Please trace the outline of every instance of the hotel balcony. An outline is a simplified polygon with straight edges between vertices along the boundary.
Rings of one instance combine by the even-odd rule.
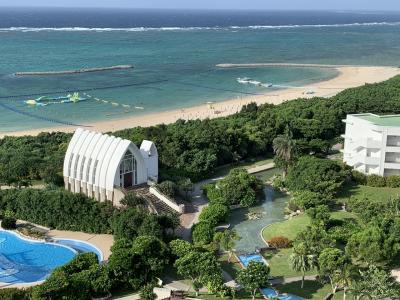
[[[393,162],[389,163],[385,162],[384,167],[386,169],[391,169],[400,170],[400,161],[399,163],[395,163]]]
[[[362,138],[364,139],[359,139],[354,142],[354,150],[361,148],[374,149],[380,149],[382,144],[382,142],[378,140],[376,140],[369,138]]]
[[[359,164],[370,165],[379,165],[380,163],[380,157],[374,157],[362,155],[352,154],[347,157],[347,161],[349,165],[353,165],[354,166]]]

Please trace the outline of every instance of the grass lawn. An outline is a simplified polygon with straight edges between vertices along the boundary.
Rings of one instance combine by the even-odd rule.
[[[228,263],[228,254],[224,254],[220,256],[219,256],[218,260],[221,264],[222,269],[228,273],[232,278],[236,278],[237,276],[238,271],[241,269],[240,265],[235,256],[233,256],[231,257],[231,261],[232,262]]]
[[[289,265],[289,256],[293,253],[293,249],[292,248],[288,249],[283,249],[276,251],[267,251],[262,254],[266,259],[269,264],[270,268],[270,272],[271,276],[276,277],[292,277],[301,276],[301,272],[297,272],[291,269]],[[307,275],[316,275],[317,271],[313,270],[305,273]]]
[[[301,289],[301,281],[294,282],[281,285],[277,285],[275,288],[281,293],[287,293],[296,295],[306,299],[319,300],[323,299],[331,292],[331,288],[329,284],[323,284],[317,281],[307,281],[307,279],[304,283],[304,287],[305,288]],[[331,300],[336,300],[343,299],[343,291],[338,291]]]
[[[340,194],[338,195],[337,200],[339,202],[346,202],[351,197],[355,197],[359,199],[362,199],[366,197],[371,200],[380,201],[387,201],[391,197],[400,195],[400,188],[378,187],[373,187],[351,184],[347,184],[349,185],[344,186]]]
[[[299,232],[306,228],[310,224],[310,220],[306,213],[298,216],[291,219],[280,222],[274,223],[264,228],[262,232],[263,237],[266,241],[273,237],[280,236],[284,236],[292,240],[294,239]]]
[[[295,238],[298,233],[306,228],[310,223],[310,219],[305,213],[294,218],[273,224],[263,229],[262,234],[266,241],[275,236],[285,236],[292,240]],[[292,253],[293,249],[283,249],[276,251],[268,251],[264,253],[264,256],[267,260],[271,269],[271,275],[277,277],[283,276],[284,277],[288,277],[301,276],[301,274],[292,270],[289,265],[289,258]],[[354,215],[348,212],[342,211],[336,211],[331,214],[331,219],[337,219],[354,218]],[[309,275],[315,275],[317,271],[311,271],[306,273]]]
[[[224,165],[216,168],[214,173],[213,176],[225,176],[232,170],[238,168],[246,168],[246,169],[271,163],[273,162],[273,158],[269,157],[260,157],[245,161],[235,164]]]

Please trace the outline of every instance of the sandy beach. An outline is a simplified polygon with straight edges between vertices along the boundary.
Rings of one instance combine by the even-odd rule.
[[[213,118],[230,115],[240,111],[242,106],[251,102],[255,102],[259,104],[269,103],[276,104],[302,97],[304,98],[321,97],[330,97],[348,88],[361,86],[367,83],[375,83],[383,81],[400,74],[400,68],[393,67],[363,66],[346,66],[312,65],[314,67],[332,68],[338,70],[338,76],[332,79],[300,87],[272,91],[261,95],[240,97],[226,101],[212,103],[213,99],[209,99],[210,102],[197,106],[175,110],[146,114],[148,115],[134,116],[113,120],[108,120],[84,124],[91,130],[102,132],[107,132],[140,126],[144,127],[154,125],[172,123],[179,119],[198,119]],[[52,132],[57,131],[72,132],[77,128],[72,126],[61,126],[59,127],[53,127],[13,132],[0,132],[0,137],[9,136],[36,135],[42,132]],[[219,67],[240,67],[240,65],[232,65],[226,64]],[[267,66],[267,64],[248,64],[257,67]],[[292,67],[307,66],[311,65],[292,65]]]

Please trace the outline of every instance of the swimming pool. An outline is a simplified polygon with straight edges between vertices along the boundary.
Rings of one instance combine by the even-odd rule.
[[[44,280],[48,277],[53,269],[68,263],[78,252],[69,247],[52,243],[48,243],[43,241],[34,241],[23,238],[13,232],[0,230],[0,282],[13,283],[30,283]]]
[[[239,257],[238,257],[240,261],[243,265],[245,267],[247,267],[251,261],[259,262],[267,264],[266,260],[259,254],[248,254],[246,255],[239,255]]]
[[[304,299],[295,295],[289,294],[278,294],[278,293],[275,289],[271,288],[264,288],[260,289],[261,293],[268,299],[290,300],[302,300]]]
[[[81,253],[92,252],[96,254],[100,262],[104,260],[102,251],[93,245],[87,242],[75,240],[67,239],[55,239],[55,243],[66,246],[72,248],[78,252],[79,253]]]

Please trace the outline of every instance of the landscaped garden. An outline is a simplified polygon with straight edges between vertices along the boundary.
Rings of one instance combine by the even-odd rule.
[[[286,175],[273,181],[276,187],[288,190],[291,196],[288,206],[289,213],[301,215],[291,220],[269,226],[263,233],[268,240],[273,239],[279,249],[269,257],[270,268],[261,263],[240,271],[236,265],[221,264],[221,253],[231,254],[248,236],[259,241],[260,227],[258,232],[227,230],[218,233],[214,228],[231,220],[235,213],[229,208],[239,205],[256,219],[264,213],[254,209],[263,202],[264,183],[242,169],[235,169],[223,180],[206,188],[209,204],[192,230],[192,242],[185,242],[174,234],[177,224],[176,216],[155,216],[145,211],[140,201],[128,201],[123,208],[114,208],[108,203],[98,203],[89,198],[62,191],[62,178],[60,174],[67,145],[71,135],[62,133],[42,134],[36,137],[7,137],[0,140],[0,185],[14,186],[16,190],[0,192],[0,209],[18,218],[55,228],[114,234],[116,241],[108,263],[100,266],[93,256],[81,255],[63,267],[55,270],[42,285],[25,291],[1,290],[0,295],[13,294],[22,299],[85,299],[122,291],[140,292],[143,299],[153,299],[152,289],[157,278],[170,268],[197,292],[206,287],[210,295],[198,295],[207,298],[246,298],[259,297],[257,288],[269,286],[268,276],[318,274],[324,282],[301,280],[276,287],[281,292],[287,292],[313,299],[321,299],[326,293],[334,293],[336,299],[342,292],[365,299],[367,294],[373,300],[399,296],[399,287],[390,276],[390,270],[398,265],[400,252],[400,226],[398,189],[393,187],[400,182],[400,178],[362,177],[339,162],[326,159],[331,146],[343,132],[342,120],[347,114],[356,112],[397,113],[400,109],[399,94],[400,76],[385,82],[348,90],[328,99],[300,99],[277,105],[247,105],[237,115],[209,120],[178,121],[172,124],[122,130],[114,134],[135,142],[145,139],[154,141],[158,147],[160,162],[160,180],[179,182],[190,178],[193,182],[218,174],[218,167],[227,165],[260,157],[267,158],[275,152],[275,163]],[[245,288],[239,293],[223,285],[222,268]],[[48,186],[44,190],[20,189],[36,181],[43,182]],[[281,210],[276,221],[283,220],[283,205]],[[233,229],[245,220],[237,218]],[[343,201],[347,212],[340,212]]]

